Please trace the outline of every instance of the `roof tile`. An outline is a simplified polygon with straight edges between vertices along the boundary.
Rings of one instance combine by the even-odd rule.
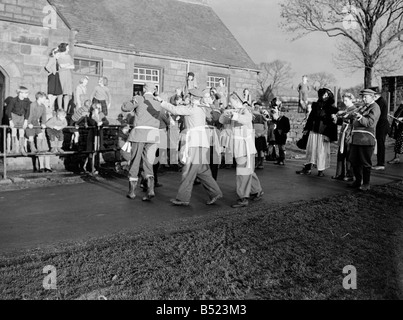
[[[78,43],[89,44],[106,48],[156,54],[166,56],[214,63],[236,67],[252,69],[258,69],[253,61],[210,6],[182,2],[175,0],[55,0],[50,0],[57,9],[64,16],[73,28],[79,31],[76,38]]]

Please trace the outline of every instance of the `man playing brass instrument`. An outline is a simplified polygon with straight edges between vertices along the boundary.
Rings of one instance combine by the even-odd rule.
[[[355,182],[349,187],[358,188],[363,191],[367,191],[370,190],[370,179],[372,167],[372,163],[371,159],[376,147],[376,143],[375,130],[381,113],[380,108],[375,101],[375,91],[368,89],[366,89],[361,91],[365,105],[354,114],[354,118],[352,134],[352,139],[350,153],[350,161],[354,170]]]

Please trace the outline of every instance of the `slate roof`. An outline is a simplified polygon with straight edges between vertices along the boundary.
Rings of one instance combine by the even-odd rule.
[[[68,21],[72,28],[79,31],[76,37],[77,43],[88,44],[105,48],[156,54],[171,57],[216,63],[221,65],[251,69],[258,68],[211,7],[203,5],[182,2],[175,0],[50,0],[60,14]]]

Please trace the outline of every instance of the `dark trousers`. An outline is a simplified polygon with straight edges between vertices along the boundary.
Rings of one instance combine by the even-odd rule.
[[[158,184],[158,171],[160,166],[160,162],[154,161],[156,162],[158,162],[153,165],[153,168],[154,178],[155,184]],[[159,158],[160,150],[159,148],[156,153],[156,159],[158,159]]]
[[[284,162],[285,160],[285,149],[286,145],[282,145],[280,144],[278,145],[279,153],[278,162]]]
[[[347,177],[352,177],[353,175],[353,170],[351,164],[349,160],[350,149],[350,145],[346,143],[344,145],[344,150],[342,154],[340,151],[340,147],[339,149],[337,157],[337,165],[336,176]]]
[[[349,158],[351,163],[356,181],[357,184],[370,184],[370,179],[372,167],[372,161],[371,159],[374,152],[375,147],[371,146],[351,145],[350,154]]]
[[[217,156],[215,156],[214,152],[214,148],[212,145],[210,148],[210,167],[214,180],[217,181],[218,175],[219,163],[220,157],[218,154],[218,159],[217,161]]]
[[[383,126],[379,128],[378,127],[376,132],[377,148],[377,165],[380,166],[384,166],[385,164],[385,159],[386,147],[385,149],[386,138],[389,130],[388,126]]]

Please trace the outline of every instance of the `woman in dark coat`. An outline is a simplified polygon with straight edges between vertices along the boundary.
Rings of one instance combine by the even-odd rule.
[[[307,152],[307,162],[302,170],[295,172],[298,174],[302,174],[307,175],[311,174],[311,170],[313,165],[317,166],[319,177],[324,177],[324,171],[330,167],[330,143],[338,140],[338,135],[336,123],[337,119],[336,115],[338,110],[335,104],[334,96],[331,90],[327,88],[323,88],[318,90],[318,101],[312,104],[312,109],[304,129],[304,135],[309,132],[309,136],[306,150]]]
[[[392,138],[396,140],[394,149],[395,155],[394,159],[388,162],[388,164],[396,164],[400,163],[400,154],[403,154],[403,104],[401,104],[397,110],[394,115],[394,120],[392,124],[392,129],[393,133],[391,137]]]

